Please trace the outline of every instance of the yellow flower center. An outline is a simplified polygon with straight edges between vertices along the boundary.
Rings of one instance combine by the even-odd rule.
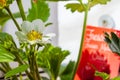
[[[41,41],[42,37],[42,34],[34,30],[32,30],[27,34],[28,40],[33,41],[31,40],[35,40],[40,39]]]
[[[6,0],[0,0],[0,8],[4,8],[2,7],[6,6]]]

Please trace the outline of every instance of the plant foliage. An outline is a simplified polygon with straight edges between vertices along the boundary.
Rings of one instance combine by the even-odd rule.
[[[102,72],[96,71],[95,74],[95,76],[99,76],[104,80],[108,80],[110,78],[109,74],[108,74],[104,72]]]
[[[51,72],[50,75],[55,77],[56,79],[59,73],[60,66],[62,62],[66,57],[67,56],[69,55],[69,51],[65,50],[60,49],[62,48],[52,46],[51,44],[47,44],[43,50],[39,53],[38,58],[38,63],[41,67],[46,68]]]
[[[108,43],[109,47],[112,51],[113,52],[118,54],[119,56],[120,54],[120,38],[113,32],[111,32],[110,35],[107,33],[105,33],[105,39],[104,40]]]
[[[82,0],[79,0],[80,3],[69,3],[65,6],[67,9],[71,9],[72,12],[78,11],[79,12],[84,12],[86,9],[86,5],[88,5],[89,9],[89,10],[94,6],[100,4],[108,4],[106,3],[112,0],[88,0],[88,3],[82,3]]]
[[[5,74],[5,78],[6,78],[16,75],[18,73],[24,72],[24,71],[28,69],[28,65],[22,65],[20,66],[15,68],[9,71]]]
[[[31,6],[32,6],[30,10],[29,8],[29,13],[27,17],[27,20],[32,21],[36,19],[40,19],[44,21],[44,22],[47,21],[47,20],[50,15],[50,10],[48,5],[45,1],[39,0],[38,0],[35,2],[31,1]]]

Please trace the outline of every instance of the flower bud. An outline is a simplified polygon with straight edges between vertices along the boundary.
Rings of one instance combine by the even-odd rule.
[[[6,0],[0,0],[0,9],[5,7],[6,5]]]
[[[2,9],[12,3],[14,0],[0,0],[0,9]]]

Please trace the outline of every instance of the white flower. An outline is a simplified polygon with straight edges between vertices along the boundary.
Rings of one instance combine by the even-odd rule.
[[[17,31],[16,34],[18,38],[21,43],[30,43],[31,45],[36,43],[40,43],[44,44],[45,43],[53,37],[55,35],[48,35],[50,34],[44,35],[43,36],[43,32],[45,28],[45,24],[43,23],[44,22],[39,19],[35,19],[37,20],[32,21],[34,22],[24,21],[21,26],[22,31]]]

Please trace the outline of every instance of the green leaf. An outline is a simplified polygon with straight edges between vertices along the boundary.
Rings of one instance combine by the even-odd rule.
[[[118,43],[119,43],[119,39],[115,33],[111,32],[111,39],[113,43],[116,47],[120,47]]]
[[[120,76],[116,77],[111,79],[112,80],[120,80]]]
[[[78,3],[69,3],[65,5],[67,6],[64,6],[68,9],[71,9],[71,12],[76,12],[74,11],[82,12],[86,11],[87,7],[86,9],[87,5],[89,10],[94,6],[100,4],[104,5],[107,4],[108,1],[112,1],[110,0],[88,0],[89,2],[84,4],[82,1],[82,0],[77,2],[80,2]]]
[[[79,11],[77,12],[81,12],[85,11],[85,8],[83,7],[87,5],[84,4],[84,6],[78,3],[70,3],[66,5],[67,10],[68,9],[71,9],[72,12]]]
[[[34,2],[32,1],[31,3],[32,7],[33,8],[29,9],[29,13],[27,17],[27,20],[32,21],[36,19],[40,19],[44,21],[44,22],[48,20],[48,18],[50,15],[50,10],[48,5],[45,1],[39,0],[36,1],[38,2]]]
[[[91,7],[95,6],[99,4],[103,5],[108,4],[106,3],[112,1],[110,0],[90,0],[89,2],[89,6],[88,4],[89,8],[93,8]]]
[[[7,4],[11,4],[14,0],[6,0],[7,2]]]
[[[4,41],[10,41],[8,40],[12,41],[13,39],[11,35],[5,32],[0,32],[0,41],[1,45]]]
[[[109,37],[105,36],[104,38],[106,39],[103,40],[109,44],[111,43],[111,39],[110,41]]]
[[[10,50],[8,51],[14,50],[14,47],[16,50],[16,45],[11,35],[7,33],[3,32],[0,32],[0,44],[5,48]]]
[[[108,74],[104,72],[95,71],[95,76],[99,76],[100,77],[104,79],[102,80],[108,80],[110,78],[109,74]]]
[[[120,44],[119,46],[120,41],[116,34],[112,32],[111,33],[111,44],[109,45],[112,50],[113,51],[119,53],[120,53]]]
[[[91,0],[90,3],[91,4],[97,5],[98,4],[108,4],[106,3],[112,0]]]
[[[11,52],[12,49],[13,51],[15,47],[16,48],[15,44],[13,40],[12,36],[7,33],[3,32],[0,32],[0,62],[7,62],[14,61],[15,57],[14,56]],[[15,48],[15,50],[16,50],[16,49]]]
[[[67,56],[69,55],[69,51],[65,50],[60,49],[62,48],[52,46],[51,44],[47,44],[43,50],[39,53],[38,58],[38,64],[42,67],[47,68],[50,72],[52,76],[53,74],[55,79],[57,76],[58,76],[60,68],[60,66],[62,62],[66,57]]]
[[[105,34],[105,40],[109,46],[109,47],[111,50],[113,52],[119,55],[120,55],[120,38],[113,32],[111,32],[111,35],[106,34],[108,35]]]
[[[72,73],[72,71],[74,68],[75,62],[74,61],[70,61],[68,65],[67,65],[65,69],[61,74],[62,75],[64,75]]]
[[[2,27],[9,18],[10,20],[9,14],[8,16],[7,11],[6,13],[4,9],[0,9],[0,25],[2,25]]]
[[[0,62],[9,62],[14,61],[15,58],[14,55],[13,55],[1,46],[0,47]]]
[[[104,41],[108,43],[109,45],[111,42],[110,38],[109,40],[110,37],[108,33],[106,31],[104,34]]]
[[[11,77],[17,74],[18,73],[24,72],[24,71],[28,69],[28,65],[22,65],[18,67],[13,69],[5,74],[5,78]]]
[[[75,62],[74,61],[70,61],[69,63],[65,68],[60,74],[61,80],[72,80],[72,76],[74,68]]]
[[[9,34],[4,32],[0,32],[0,50],[1,48],[0,55],[2,56],[1,60],[2,59],[1,61],[3,61],[7,59],[9,60],[5,62],[16,60],[15,59],[13,56],[14,54],[18,54],[18,52],[19,54],[18,49],[14,41],[13,40],[12,36]],[[9,56],[12,56],[12,58],[10,57],[9,59]]]

